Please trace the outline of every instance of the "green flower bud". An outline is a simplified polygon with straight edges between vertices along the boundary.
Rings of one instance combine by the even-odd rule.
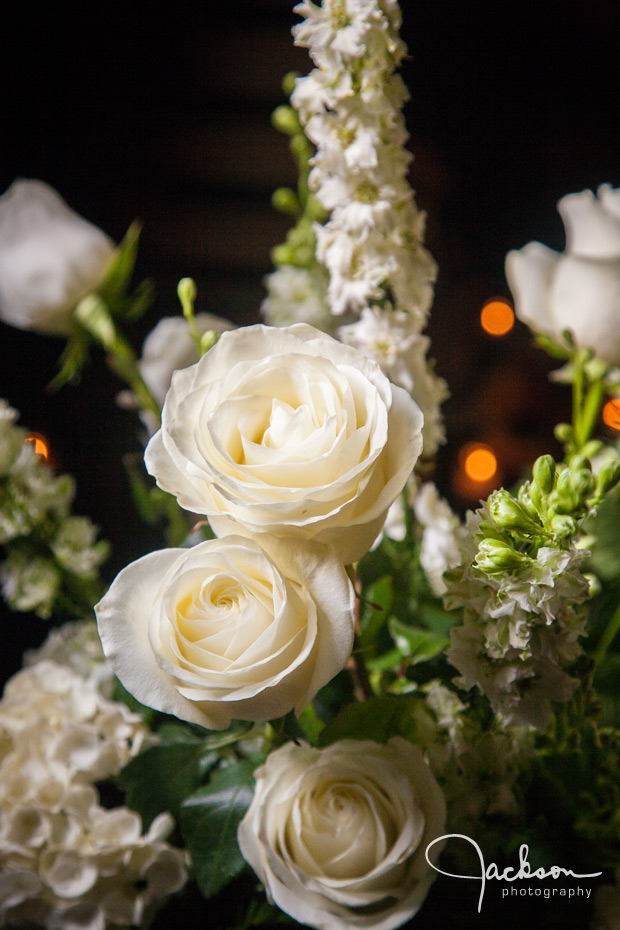
[[[610,460],[603,465],[600,470],[596,479],[596,494],[599,499],[603,496],[610,490],[617,485],[620,480],[620,460]]]
[[[554,430],[554,434],[557,440],[564,444],[573,440],[573,429],[568,423],[561,423],[556,425]]]
[[[196,298],[197,292],[195,281],[192,278],[186,277],[180,280],[177,287],[177,293],[182,306],[184,316],[188,319],[192,318],[194,314],[194,303]]]
[[[507,492],[503,490],[491,495],[488,502],[489,510],[497,525],[501,528],[520,530],[529,534],[540,530],[540,525],[534,522],[524,506],[516,500]]]
[[[533,479],[542,494],[545,495],[551,492],[553,488],[555,480],[555,463],[552,455],[542,455],[534,462],[533,469]]]
[[[273,112],[271,118],[272,125],[279,131],[287,135],[293,136],[301,132],[301,128],[296,111],[291,106],[281,105],[276,108]]]
[[[590,460],[599,453],[603,445],[603,443],[599,440],[591,440],[582,448],[582,454]]]
[[[295,264],[295,251],[291,247],[291,246],[285,243],[286,244],[280,244],[273,248],[271,253],[272,261],[277,265]]]
[[[574,535],[576,531],[576,521],[571,517],[564,514],[556,514],[551,521],[551,527],[554,534],[563,538]]]
[[[300,211],[301,207],[297,196],[292,189],[284,187],[280,187],[273,192],[271,200],[274,208],[285,215],[297,215]]]
[[[526,557],[506,544],[494,539],[486,539],[481,541],[474,563],[478,568],[490,574],[513,569],[518,568],[524,564]]]
[[[219,339],[220,335],[219,333],[213,330],[207,330],[200,336],[200,344],[199,348],[201,357],[215,345]]]
[[[287,97],[290,97],[293,92],[295,88],[296,81],[299,76],[298,72],[291,71],[287,73],[284,77],[282,81],[282,87],[284,92]]]

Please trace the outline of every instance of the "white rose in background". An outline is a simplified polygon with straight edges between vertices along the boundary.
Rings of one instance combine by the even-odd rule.
[[[345,563],[356,561],[369,549],[382,527],[387,511],[404,486],[421,451],[423,416],[406,391],[389,383],[377,364],[357,351],[302,323],[281,330],[258,325],[224,333],[217,344],[195,366],[175,373],[162,412],[162,426],[145,451],[146,466],[161,488],[174,494],[184,509],[207,515],[215,532],[265,533],[333,543]]]
[[[142,348],[142,355],[138,363],[140,373],[155,400],[161,405],[170,386],[173,372],[196,363],[198,359],[198,349],[191,333],[189,324],[185,317],[178,316],[162,318],[145,339]],[[234,324],[224,319],[208,313],[198,313],[193,318],[200,335],[210,330],[219,333],[228,330],[234,329]]]
[[[281,717],[292,709],[299,715],[319,689],[342,669],[350,655],[353,639],[355,594],[346,572],[332,549],[308,541],[264,539],[264,548],[250,538],[231,536],[202,543],[190,549],[169,549],[147,555],[123,569],[95,610],[105,655],[126,689],[145,705],[212,729],[226,728],[232,719],[265,720]]]
[[[598,357],[613,364],[620,364],[620,224],[620,191],[606,184],[599,187],[596,196],[589,190],[564,196],[557,205],[566,229],[566,250],[562,255],[537,242],[531,242],[521,250],[509,252],[506,259],[506,277],[514,297],[516,315],[534,330],[562,343],[562,332],[570,330],[578,347],[592,349]]]
[[[0,319],[18,328],[66,335],[71,331],[72,311],[83,296],[96,289],[103,279],[115,253],[115,245],[106,234],[71,210],[53,188],[43,182],[35,180],[17,180],[0,198]]]
[[[419,749],[397,736],[384,745],[369,741],[343,740],[321,751],[305,745],[288,744],[270,754],[264,766],[257,770],[255,796],[237,832],[241,852],[257,874],[275,904],[299,922],[323,930],[344,930],[351,927],[387,930],[398,927],[418,911],[436,874],[424,859],[428,843],[442,835],[446,826],[444,797]],[[434,862],[442,844],[437,843],[429,854]]]

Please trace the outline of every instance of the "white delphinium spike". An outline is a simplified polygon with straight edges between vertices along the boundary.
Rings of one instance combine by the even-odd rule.
[[[425,216],[418,208],[407,177],[412,156],[405,147],[408,137],[402,110],[409,93],[396,71],[407,50],[399,35],[400,9],[396,0],[325,0],[320,7],[306,0],[294,9],[306,19],[292,30],[297,44],[308,48],[316,67],[307,77],[298,78],[291,99],[305,132],[315,147],[308,183],[321,207],[330,213],[326,224],[315,223],[316,257],[329,273],[326,302],[333,317],[353,316],[354,321],[338,330],[338,337],[377,360],[391,380],[409,390],[425,415],[424,455],[433,455],[444,438],[439,404],[448,396],[447,386],[426,359],[429,339],[421,334],[431,305],[437,266],[423,244]]]

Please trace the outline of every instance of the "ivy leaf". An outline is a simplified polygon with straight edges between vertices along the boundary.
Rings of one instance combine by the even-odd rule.
[[[442,652],[449,643],[448,637],[433,631],[409,626],[393,617],[388,624],[390,632],[397,648],[403,657],[408,659],[412,663],[428,661]]]
[[[181,810],[181,828],[184,840],[191,857],[197,882],[202,894],[207,898],[211,897],[242,871],[246,864],[239,849],[237,841],[237,829],[251,802],[253,795],[252,785],[255,765],[247,759],[216,772],[208,785],[196,792],[184,801]]]
[[[141,815],[146,829],[157,815],[167,810],[178,820],[182,802],[204,782],[206,774],[219,760],[218,754],[206,747],[203,742],[191,740],[158,745],[146,749],[127,764],[117,777],[117,783],[126,790],[126,804]]]

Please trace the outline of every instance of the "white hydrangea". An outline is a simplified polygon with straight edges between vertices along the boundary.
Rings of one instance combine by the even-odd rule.
[[[461,674],[460,683],[465,688],[476,686],[489,698],[492,708],[511,722],[545,728],[550,718],[552,701],[565,702],[570,700],[580,682],[565,671],[583,652],[579,639],[585,632],[585,618],[581,605],[588,598],[589,585],[582,568],[588,553],[573,547],[559,548],[543,545],[534,556],[523,555],[518,566],[488,573],[476,565],[479,544],[485,535],[480,524],[494,525],[486,504],[478,511],[468,516],[461,566],[446,576],[448,589],[444,599],[447,608],[463,608],[463,624],[452,629],[448,659]]]
[[[33,612],[43,619],[47,619],[51,616],[61,583],[61,575],[53,560],[44,556],[35,556],[28,550],[16,549],[9,552],[5,561],[0,567],[0,581],[3,598],[12,609],[22,612]]]
[[[465,532],[457,516],[451,509],[447,501],[440,497],[436,487],[432,482],[425,482],[420,489],[414,503],[414,512],[417,520],[423,528],[420,556],[420,562],[427,576],[430,586],[438,597],[446,592],[446,586],[443,576],[445,571],[458,565],[461,560],[460,543]]]
[[[104,655],[96,624],[93,619],[68,622],[51,630],[43,644],[39,648],[26,651],[23,657],[25,666],[31,666],[43,660],[48,660],[61,665],[65,665],[82,678],[90,680],[104,696],[110,697],[115,676]]]
[[[139,717],[102,694],[97,674],[85,677],[67,665],[43,658],[16,674],[7,684],[0,708],[0,927],[86,928],[90,930],[146,924],[162,898],[181,887],[186,880],[185,855],[165,842],[174,824],[167,813],[158,817],[144,835],[140,817],[123,806],[107,810],[101,806],[95,783],[116,774],[139,749],[147,733]],[[42,648],[60,658],[67,650],[60,639]],[[69,649],[70,661],[75,665],[75,654]]]

